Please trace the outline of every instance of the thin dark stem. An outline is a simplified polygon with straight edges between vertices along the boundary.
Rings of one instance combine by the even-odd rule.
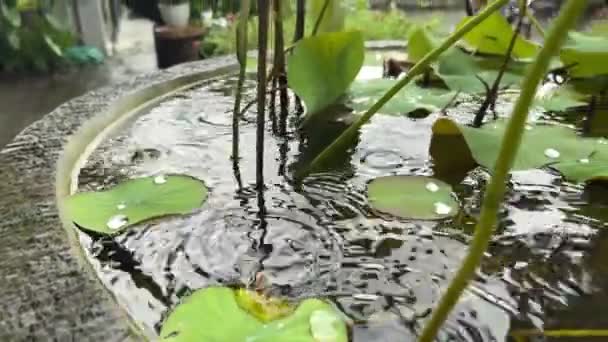
[[[592,124],[596,114],[597,110],[597,103],[598,97],[595,95],[593,95],[590,102],[585,118],[583,125],[583,133],[586,134],[590,134],[592,130]]]
[[[274,13],[275,35],[274,57],[275,79],[278,79],[280,101],[281,115],[283,115],[288,112],[289,103],[289,99],[287,91],[287,79],[285,63],[284,40],[283,24],[281,15],[282,11],[281,4],[281,0],[273,0]],[[284,130],[282,128],[280,134],[284,134]],[[287,119],[281,118],[282,121]]]
[[[293,40],[294,45],[300,40],[304,38],[305,30],[306,1],[307,0],[297,0],[296,19],[296,23],[295,32]],[[300,115],[304,110],[301,100],[297,95],[295,101],[295,110],[297,115]]]
[[[481,127],[483,121],[488,109],[495,110],[495,107],[501,82],[506,71],[512,59],[512,54],[519,35],[522,28],[527,8],[527,6],[523,6],[516,27],[512,36],[502,65],[497,76],[485,99],[482,105],[476,114],[473,125],[475,127]]]
[[[321,10],[318,17],[317,18],[311,35],[313,36],[316,35],[320,27],[322,21],[329,6],[331,0],[325,0],[325,1]]]
[[[265,123],[266,89],[266,82],[268,38],[269,20],[269,0],[258,0],[259,21],[258,32],[258,43],[257,94],[258,99],[257,104],[257,120],[256,143],[256,186],[258,191],[262,192],[264,188],[264,179],[263,175],[264,167],[264,145]]]

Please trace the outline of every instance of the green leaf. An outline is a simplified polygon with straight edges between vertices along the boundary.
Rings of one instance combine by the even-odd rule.
[[[570,32],[568,41],[562,48],[560,56],[562,61],[565,65],[574,65],[569,69],[571,77],[580,78],[584,78],[608,74],[608,63],[606,62],[608,58],[608,37],[604,36],[594,36],[576,32]]]
[[[597,142],[596,149],[589,157],[576,160],[559,163],[552,166],[557,170],[567,179],[572,181],[579,182],[608,181],[608,142],[604,139],[599,139]]]
[[[10,45],[14,50],[18,50],[20,48],[21,44],[19,35],[17,31],[15,30],[13,31],[8,32],[7,37],[7,39]]]
[[[307,119],[321,111],[338,100],[345,92],[356,77],[363,64],[364,58],[364,44],[362,34],[357,31],[348,32],[326,33],[301,40],[296,45],[292,53],[288,58],[289,86],[303,101],[306,105]]]
[[[318,29],[318,33],[325,32],[339,32],[343,30],[345,25],[345,20],[346,14],[345,9],[340,0],[312,0],[310,3],[309,12],[310,14],[309,19],[314,26],[321,13],[326,2],[329,1]]]
[[[503,16],[499,12],[495,12],[465,35],[463,39],[466,47],[477,53],[503,56],[507,54],[509,45],[514,33],[513,28]],[[512,56],[518,59],[531,59],[537,54],[538,46],[518,36],[512,54]],[[471,18],[467,17],[456,27],[460,28],[472,19]]]
[[[538,168],[550,164],[555,164],[560,162],[573,161],[588,158],[596,148],[596,139],[578,137],[574,130],[561,126],[539,125],[533,126],[529,125],[523,137],[522,144],[513,166],[512,171]],[[496,162],[506,127],[506,121],[500,120],[488,123],[480,128],[474,128],[469,126],[457,124],[449,119],[441,118],[434,123],[433,134],[443,136],[462,136],[467,145],[473,159],[479,164],[492,170]]]
[[[371,207],[381,212],[404,218],[412,219],[431,220],[442,219],[454,216],[459,212],[459,205],[452,193],[451,186],[441,181],[429,177],[400,175],[402,176],[389,176],[374,179],[368,186],[368,197]]]
[[[168,215],[187,214],[200,207],[207,197],[208,192],[203,182],[186,176],[159,176],[134,179],[125,182],[107,191],[79,193],[67,198],[64,204],[68,217],[79,226],[87,230],[105,234],[115,234],[134,224],[150,219]]]
[[[436,88],[423,88],[419,87],[414,84],[409,84],[389,101],[380,109],[380,113],[389,114],[407,114],[417,110],[423,110],[427,112],[434,112],[439,110],[448,105],[456,93]],[[351,89],[352,100],[351,105],[356,111],[364,111],[368,109],[390,88],[397,82],[397,80],[385,79],[376,79],[378,80],[359,81],[355,81]]]
[[[439,58],[437,62],[433,64],[433,68],[435,75],[441,79],[449,89],[466,93],[485,93],[486,89],[484,85],[479,79],[483,79],[489,85],[493,84],[503,63],[504,58],[491,57],[477,58],[472,56],[458,48],[450,48],[443,54]],[[425,55],[432,50],[437,47],[439,39],[432,34],[429,30],[421,27],[417,27],[412,32],[409,38],[408,45],[408,55],[410,60],[414,62],[418,61]],[[526,64],[518,62],[511,62],[501,81],[501,86],[504,87],[518,86],[521,82]]]
[[[0,3],[0,13],[7,20],[9,24],[15,28],[17,28],[21,26],[21,16],[19,12],[16,8],[11,8],[3,1],[1,2]]]
[[[233,289],[221,287],[213,287],[197,291],[178,305],[163,324],[160,335],[162,342],[201,342],[238,341],[273,342],[278,341],[301,342],[348,342],[346,326],[340,314],[330,305],[318,299],[309,299],[304,301],[288,316],[268,322],[262,322],[240,307],[236,299]]]
[[[60,46],[58,46],[50,36],[46,34],[44,34],[44,40],[47,46],[50,48],[53,53],[59,57],[63,56],[63,52]]]

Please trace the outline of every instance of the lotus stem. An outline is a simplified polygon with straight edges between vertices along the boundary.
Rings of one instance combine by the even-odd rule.
[[[497,214],[504,196],[507,178],[521,144],[530,107],[534,99],[538,86],[544,78],[547,71],[552,57],[558,53],[568,33],[583,12],[587,4],[587,0],[568,0],[560,12],[545,41],[544,45],[528,71],[522,85],[522,89],[507,126],[499,154],[490,183],[487,188],[480,216],[469,251],[462,264],[422,332],[418,342],[430,342],[434,341],[439,330],[473,277],[482,260],[494,231],[497,219]]]
[[[381,108],[416,77],[421,74],[443,53],[450,48],[465,35],[492,14],[508,2],[508,0],[497,0],[485,8],[477,15],[473,17],[465,24],[453,33],[436,48],[423,57],[420,61],[413,66],[408,73],[391,88],[355,122],[350,126],[333,142],[318,155],[313,161],[310,166],[299,173],[295,178],[301,178],[320,166],[333,155],[348,148],[361,126],[368,122]]]
[[[262,192],[264,188],[264,179],[263,175],[264,165],[264,145],[265,123],[266,92],[267,78],[267,55],[268,41],[269,19],[269,0],[258,0],[259,21],[258,32],[258,55],[257,78],[257,120],[256,143],[256,186],[258,191]]]
[[[329,6],[329,5],[332,0],[325,0],[325,1],[321,10],[317,18],[311,35],[314,36],[316,35],[319,29],[326,12]]]

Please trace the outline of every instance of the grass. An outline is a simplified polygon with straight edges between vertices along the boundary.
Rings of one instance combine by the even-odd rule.
[[[422,25],[433,28],[439,27],[441,21],[440,17],[413,18],[399,11],[377,12],[359,8],[352,8],[347,12],[345,26],[347,30],[354,30],[359,29],[363,32],[365,40],[406,40],[409,32],[414,25]],[[236,28],[238,20],[229,20],[228,27],[212,26],[209,33],[205,38],[202,45],[202,54],[207,57],[218,55],[232,54],[236,52]],[[288,14],[284,20],[285,42],[291,42],[293,38],[296,18],[293,14]],[[252,17],[249,21],[248,49],[255,49],[257,44],[257,17]],[[314,22],[313,18],[307,18],[306,33],[310,34]]]

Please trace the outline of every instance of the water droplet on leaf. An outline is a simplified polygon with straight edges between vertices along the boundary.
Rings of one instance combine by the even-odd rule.
[[[435,213],[439,215],[445,215],[449,214],[452,210],[452,208],[444,203],[440,202],[436,202],[435,204],[434,202],[435,209]]]
[[[154,183],[157,184],[163,184],[167,182],[167,180],[165,176],[161,175],[154,177]]]
[[[546,157],[554,159],[560,157],[560,152],[552,148],[549,148],[545,150],[544,153]]]
[[[426,189],[431,192],[437,192],[439,190],[439,186],[436,184],[432,182],[430,182],[426,184]]]
[[[110,218],[107,223],[107,227],[112,230],[117,230],[123,227],[128,224],[128,217],[125,215],[115,215]]]
[[[117,205],[117,209],[119,210],[123,210],[126,209],[127,206],[125,205],[127,204],[121,203]]]
[[[578,161],[582,164],[589,164],[590,162],[590,160],[586,158],[582,159],[581,159]]]
[[[339,326],[339,318],[333,313],[327,310],[315,310],[311,315],[309,321],[310,325],[311,333],[315,341],[324,342],[331,342],[338,341],[339,335],[339,330],[335,327]]]

